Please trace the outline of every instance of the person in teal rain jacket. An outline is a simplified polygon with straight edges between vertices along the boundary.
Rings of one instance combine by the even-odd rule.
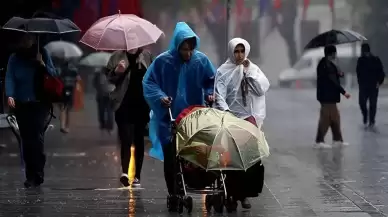
[[[185,22],[180,22],[176,25],[173,37],[168,50],[158,56],[148,69],[143,80],[143,89],[145,98],[151,109],[151,122],[158,127],[150,127],[150,138],[157,138],[153,142],[153,146],[161,144],[163,150],[164,164],[164,174],[169,194],[169,198],[176,198],[176,192],[174,188],[175,176],[174,166],[175,152],[176,154],[175,146],[171,144],[170,119],[168,107],[170,107],[174,118],[183,110],[189,106],[194,105],[204,105],[205,101],[213,101],[215,68],[207,56],[198,50],[200,42],[199,38]],[[177,207],[170,205],[170,212]]]

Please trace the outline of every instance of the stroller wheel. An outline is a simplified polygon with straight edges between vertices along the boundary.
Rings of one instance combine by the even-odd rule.
[[[226,208],[228,213],[235,212],[237,209],[237,205],[238,207],[237,200],[236,202],[233,198],[229,197],[228,198],[227,200],[226,198],[225,204],[225,208]]]
[[[185,204],[184,203],[184,199],[181,197],[179,197],[178,200],[178,205],[177,203],[178,207],[178,212],[179,214],[183,213],[184,206]]]
[[[205,207],[207,212],[210,212],[212,207],[212,202],[211,204],[212,200],[212,195],[206,195],[205,198]]]
[[[224,204],[225,200],[223,195],[219,194],[220,195],[214,195],[213,198],[213,205],[215,212],[219,213],[223,213]]]
[[[191,213],[193,208],[193,200],[191,196],[188,196],[184,198],[185,205],[188,213]]]

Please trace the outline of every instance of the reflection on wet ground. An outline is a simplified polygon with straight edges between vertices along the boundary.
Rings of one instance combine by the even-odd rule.
[[[307,217],[319,216],[326,217],[379,217],[388,215],[388,178],[388,150],[387,146],[388,132],[388,121],[381,118],[378,127],[379,132],[366,132],[361,128],[358,108],[355,100],[341,103],[342,120],[344,135],[351,146],[320,150],[313,149],[312,144],[316,128],[318,105],[315,101],[313,91],[296,91],[272,90],[268,96],[268,118],[264,126],[271,149],[271,156],[265,160],[266,172],[266,183],[261,197],[251,200],[254,207],[250,210],[241,210],[224,216]],[[117,178],[119,174],[119,156],[117,150],[116,137],[102,134],[96,129],[93,104],[90,102],[88,110],[93,112],[75,114],[72,132],[64,137],[54,130],[47,137],[48,164],[46,171],[46,183],[39,189],[26,190],[22,188],[23,178],[17,146],[10,139],[7,132],[1,131],[1,143],[8,146],[0,149],[0,216],[8,217],[15,216],[148,216],[176,216],[166,212],[166,194],[163,176],[162,163],[146,157],[143,172],[142,188],[132,190],[120,188]],[[192,216],[214,216],[205,212],[203,195],[193,195],[195,203]],[[388,106],[380,99],[380,116],[384,116]]]

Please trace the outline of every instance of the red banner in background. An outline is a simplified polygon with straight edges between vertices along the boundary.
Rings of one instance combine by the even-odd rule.
[[[134,14],[141,17],[142,15],[142,11],[141,4],[140,0],[79,0],[79,6],[75,6],[69,7],[69,0],[52,0],[52,7],[56,10],[60,12],[60,14],[73,14],[72,17],[65,17],[74,21],[81,29],[83,31],[87,30],[90,26],[100,18],[106,16],[112,15],[118,13],[119,9],[123,14]]]
[[[327,0],[330,2],[328,3],[331,10],[332,11],[334,11],[334,0]]]
[[[140,17],[142,17],[142,13],[141,4],[140,0],[118,0],[118,10],[121,10],[121,13],[126,14],[134,14]]]

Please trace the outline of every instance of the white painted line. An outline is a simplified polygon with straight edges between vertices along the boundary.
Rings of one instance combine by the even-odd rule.
[[[72,153],[47,153],[47,156],[58,157],[85,157],[88,155],[84,152],[74,152]],[[19,156],[19,153],[9,153],[8,156],[11,157],[15,157]]]
[[[81,152],[77,153],[52,153],[52,156],[55,157],[85,157],[86,155],[86,153],[84,152]]]
[[[102,189],[98,188],[100,189],[94,189],[97,191],[121,191],[128,190],[133,191],[144,190],[144,188],[136,187],[122,187],[120,188],[110,188]]]

